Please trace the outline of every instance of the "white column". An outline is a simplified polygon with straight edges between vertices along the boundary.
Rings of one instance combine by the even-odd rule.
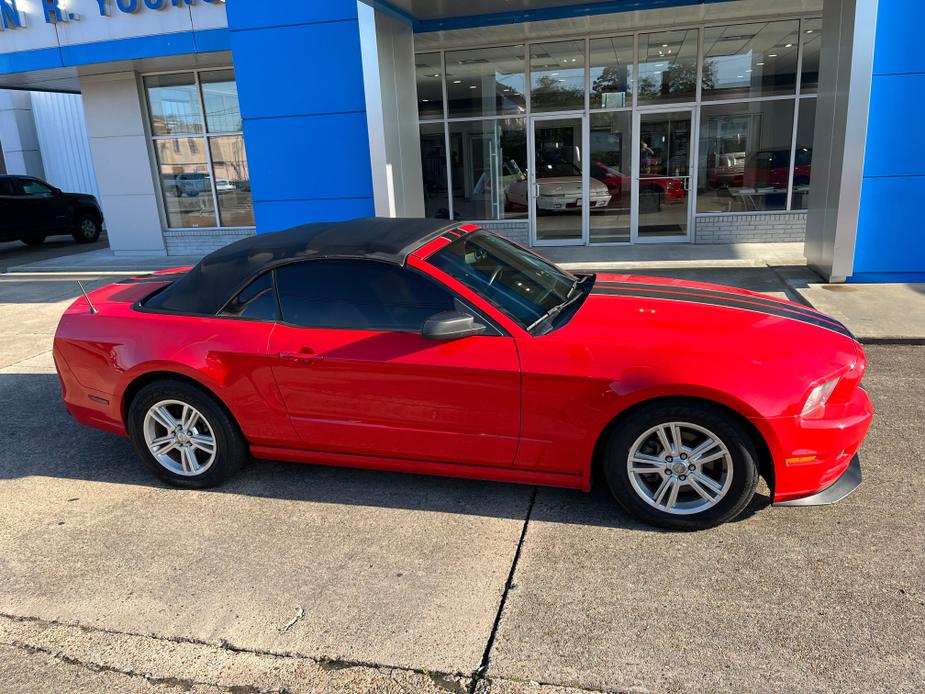
[[[146,117],[136,75],[133,71],[81,77],[80,82],[91,152],[110,245],[115,254],[166,254],[152,166],[144,124]]]
[[[31,93],[24,91],[0,90],[0,143],[7,173],[33,176],[44,179],[45,173],[33,115]]]
[[[804,253],[808,263],[830,282],[843,282],[852,274],[863,178],[875,39],[878,0],[825,0],[823,15],[823,33],[817,106],[814,133],[813,165]]]
[[[409,25],[359,2],[358,8],[371,163],[376,215],[392,217],[423,217],[425,213],[418,122],[413,33]]]

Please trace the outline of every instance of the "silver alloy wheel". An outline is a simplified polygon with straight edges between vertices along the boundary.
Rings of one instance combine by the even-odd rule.
[[[732,455],[720,438],[707,429],[689,422],[666,422],[649,429],[636,439],[629,451],[627,466],[631,483],[637,494],[649,505],[661,511],[675,515],[688,515],[702,512],[717,505],[728,493],[733,477]]]
[[[97,229],[96,224],[93,220],[89,218],[85,218],[81,223],[80,228],[81,232],[84,237],[88,239],[92,238],[96,233]]]
[[[217,452],[217,444],[214,430],[205,417],[193,406],[177,400],[165,400],[157,403],[150,408],[145,416],[143,430],[146,444],[151,454],[159,464],[169,471],[181,476],[194,477],[204,474],[214,463]]]

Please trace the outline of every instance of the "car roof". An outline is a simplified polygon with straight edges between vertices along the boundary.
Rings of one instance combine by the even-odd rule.
[[[257,234],[224,247],[203,258],[194,268],[146,305],[150,307],[173,312],[211,315],[216,313],[255,277],[272,268],[299,260],[328,259],[365,259],[403,265],[410,253],[449,230],[457,228],[460,224],[447,220],[395,218],[364,218],[342,222],[309,224],[278,232]]]

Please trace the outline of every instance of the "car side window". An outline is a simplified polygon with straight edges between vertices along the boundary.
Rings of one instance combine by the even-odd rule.
[[[51,188],[37,181],[30,179],[24,179],[22,182],[22,188],[25,195],[36,197],[52,197],[53,193]]]
[[[302,327],[419,332],[427,318],[442,311],[458,310],[452,294],[411,270],[377,261],[317,260],[292,264],[277,269],[277,285],[283,321]]]
[[[273,286],[273,270],[263,274],[252,282],[226,305],[222,312],[223,316],[242,318],[252,320],[275,321],[279,320],[279,314],[277,301]]]
[[[11,179],[0,179],[0,196],[12,196],[17,195],[15,187]]]

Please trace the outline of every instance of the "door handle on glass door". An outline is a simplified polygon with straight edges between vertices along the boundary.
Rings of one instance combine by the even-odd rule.
[[[305,347],[301,352],[282,352],[278,354],[278,358],[290,361],[311,362],[322,360],[320,359],[324,358],[320,355]]]

